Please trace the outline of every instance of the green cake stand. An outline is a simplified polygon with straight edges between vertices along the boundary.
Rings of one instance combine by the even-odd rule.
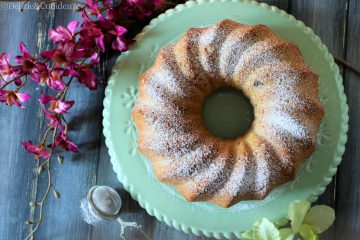
[[[252,1],[226,0],[200,0],[187,2],[167,11],[151,21],[149,25],[137,36],[135,44],[131,46],[130,50],[120,56],[115,66],[114,71],[108,82],[104,104],[103,119],[104,133],[113,168],[124,187],[139,204],[151,215],[171,226],[184,232],[220,238],[240,238],[241,232],[252,228],[253,223],[262,217],[275,221],[287,215],[288,206],[293,200],[304,199],[315,201],[319,195],[323,193],[326,186],[334,175],[341,160],[347,138],[348,122],[348,109],[341,76],[332,56],[313,31],[302,23],[278,8]],[[131,116],[131,110],[138,96],[138,77],[151,66],[157,54],[159,48],[177,40],[188,29],[192,27],[209,26],[227,18],[245,24],[265,24],[282,37],[298,45],[307,64],[319,74],[319,91],[322,102],[325,108],[325,115],[318,133],[318,145],[316,151],[302,165],[295,180],[273,190],[264,200],[250,201],[242,201],[229,208],[225,209],[209,203],[199,202],[188,203],[174,188],[160,182],[155,178],[149,161],[137,151],[136,145],[137,135],[135,126]]]

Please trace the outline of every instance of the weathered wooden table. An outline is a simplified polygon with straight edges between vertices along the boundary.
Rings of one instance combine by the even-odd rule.
[[[45,208],[44,222],[37,234],[37,239],[64,239],[68,240],[91,239],[117,239],[119,232],[115,222],[95,227],[86,224],[81,217],[79,207],[80,200],[85,197],[90,186],[97,184],[115,186],[123,196],[123,219],[138,222],[152,239],[205,239],[180,232],[172,228],[150,216],[123,190],[112,169],[102,133],[102,102],[107,79],[117,56],[109,56],[109,60],[104,62],[97,70],[101,84],[98,91],[90,91],[77,84],[69,93],[71,98],[77,101],[76,107],[70,113],[70,125],[73,130],[71,137],[81,148],[80,154],[65,154],[65,163],[61,166],[54,162],[54,181],[62,196],[60,200],[50,197]],[[0,105],[0,230],[0,240],[23,239],[31,229],[24,224],[30,215],[29,200],[45,189],[45,176],[37,177],[33,170],[37,164],[19,143],[23,140],[38,140],[46,127],[35,96],[28,104],[28,109],[10,108]],[[341,68],[350,111],[350,129],[345,153],[337,174],[318,202],[332,206],[336,211],[336,222],[332,228],[322,235],[322,239],[360,239],[360,77],[349,70]],[[318,34],[331,52],[346,59],[354,65],[360,67],[360,0],[270,0],[266,3],[278,6],[301,20]],[[70,20],[79,19],[79,15],[70,10],[28,10],[21,12],[9,9],[12,6],[6,3],[0,3],[0,50],[16,53],[20,41],[24,41],[32,52],[37,53],[52,46],[47,37],[49,29],[57,25],[66,25]],[[141,235],[133,231],[129,231],[126,239],[141,239]],[[38,89],[29,87],[26,91],[37,97],[41,94]]]

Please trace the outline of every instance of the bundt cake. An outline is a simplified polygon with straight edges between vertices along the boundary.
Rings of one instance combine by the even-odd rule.
[[[138,132],[138,150],[150,160],[158,180],[173,186],[189,201],[208,201],[223,207],[228,207],[242,200],[262,199],[275,187],[294,179],[300,163],[314,151],[316,146],[316,133],[324,113],[323,107],[318,96],[318,75],[304,64],[303,58],[297,46],[282,39],[264,25],[245,25],[229,20],[225,20],[208,28],[190,28],[177,43],[161,48],[154,63],[140,78],[140,95],[133,109],[132,113]],[[245,134],[234,139],[223,139],[212,134],[206,127],[202,118],[202,108],[206,98],[216,90],[229,87],[241,90],[250,101],[254,109],[254,122]]]

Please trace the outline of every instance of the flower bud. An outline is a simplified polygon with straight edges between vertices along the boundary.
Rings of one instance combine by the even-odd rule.
[[[53,188],[53,193],[55,197],[55,198],[59,199],[60,197],[60,193],[54,189]]]
[[[37,173],[40,174],[45,170],[44,166],[42,165],[40,165],[37,170]]]
[[[59,163],[59,164],[63,164],[64,160],[64,157],[60,155],[58,155],[57,159]]]

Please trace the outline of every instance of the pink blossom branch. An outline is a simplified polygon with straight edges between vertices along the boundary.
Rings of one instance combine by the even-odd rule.
[[[16,105],[25,108],[22,104],[30,99],[30,95],[26,93],[19,93],[22,88],[32,82],[43,88],[39,101],[44,111],[44,116],[47,120],[48,126],[40,142],[34,144],[30,141],[21,143],[25,149],[34,156],[35,160],[39,161],[37,175],[46,170],[48,177],[47,189],[39,201],[32,200],[29,205],[34,208],[39,207],[35,220],[30,220],[26,222],[34,227],[25,239],[30,239],[38,229],[42,222],[44,207],[50,191],[52,189],[56,198],[60,198],[60,193],[56,191],[52,181],[50,164],[55,149],[77,152],[79,148],[69,138],[69,130],[65,115],[74,105],[76,101],[66,100],[67,94],[71,84],[75,79],[91,90],[97,89],[97,80],[92,68],[100,63],[100,54],[112,49],[116,51],[123,52],[127,50],[127,46],[133,42],[126,38],[128,30],[124,27],[125,23],[135,23],[147,19],[155,12],[161,10],[162,0],[124,0],[117,6],[113,6],[106,0],[85,0],[83,7],[79,7],[77,11],[81,12],[82,22],[72,21],[65,27],[60,25],[49,31],[49,39],[57,46],[53,49],[43,52],[38,56],[34,56],[29,52],[24,43],[19,44],[20,54],[14,58],[16,65],[10,64],[10,55],[5,53],[0,54],[0,101],[8,105]],[[51,89],[55,96],[48,95],[44,93],[46,89]],[[63,162],[63,157],[58,155],[59,164]],[[23,6],[31,1],[23,1]],[[53,132],[50,138],[50,131]],[[66,83],[65,79],[69,79]]]

